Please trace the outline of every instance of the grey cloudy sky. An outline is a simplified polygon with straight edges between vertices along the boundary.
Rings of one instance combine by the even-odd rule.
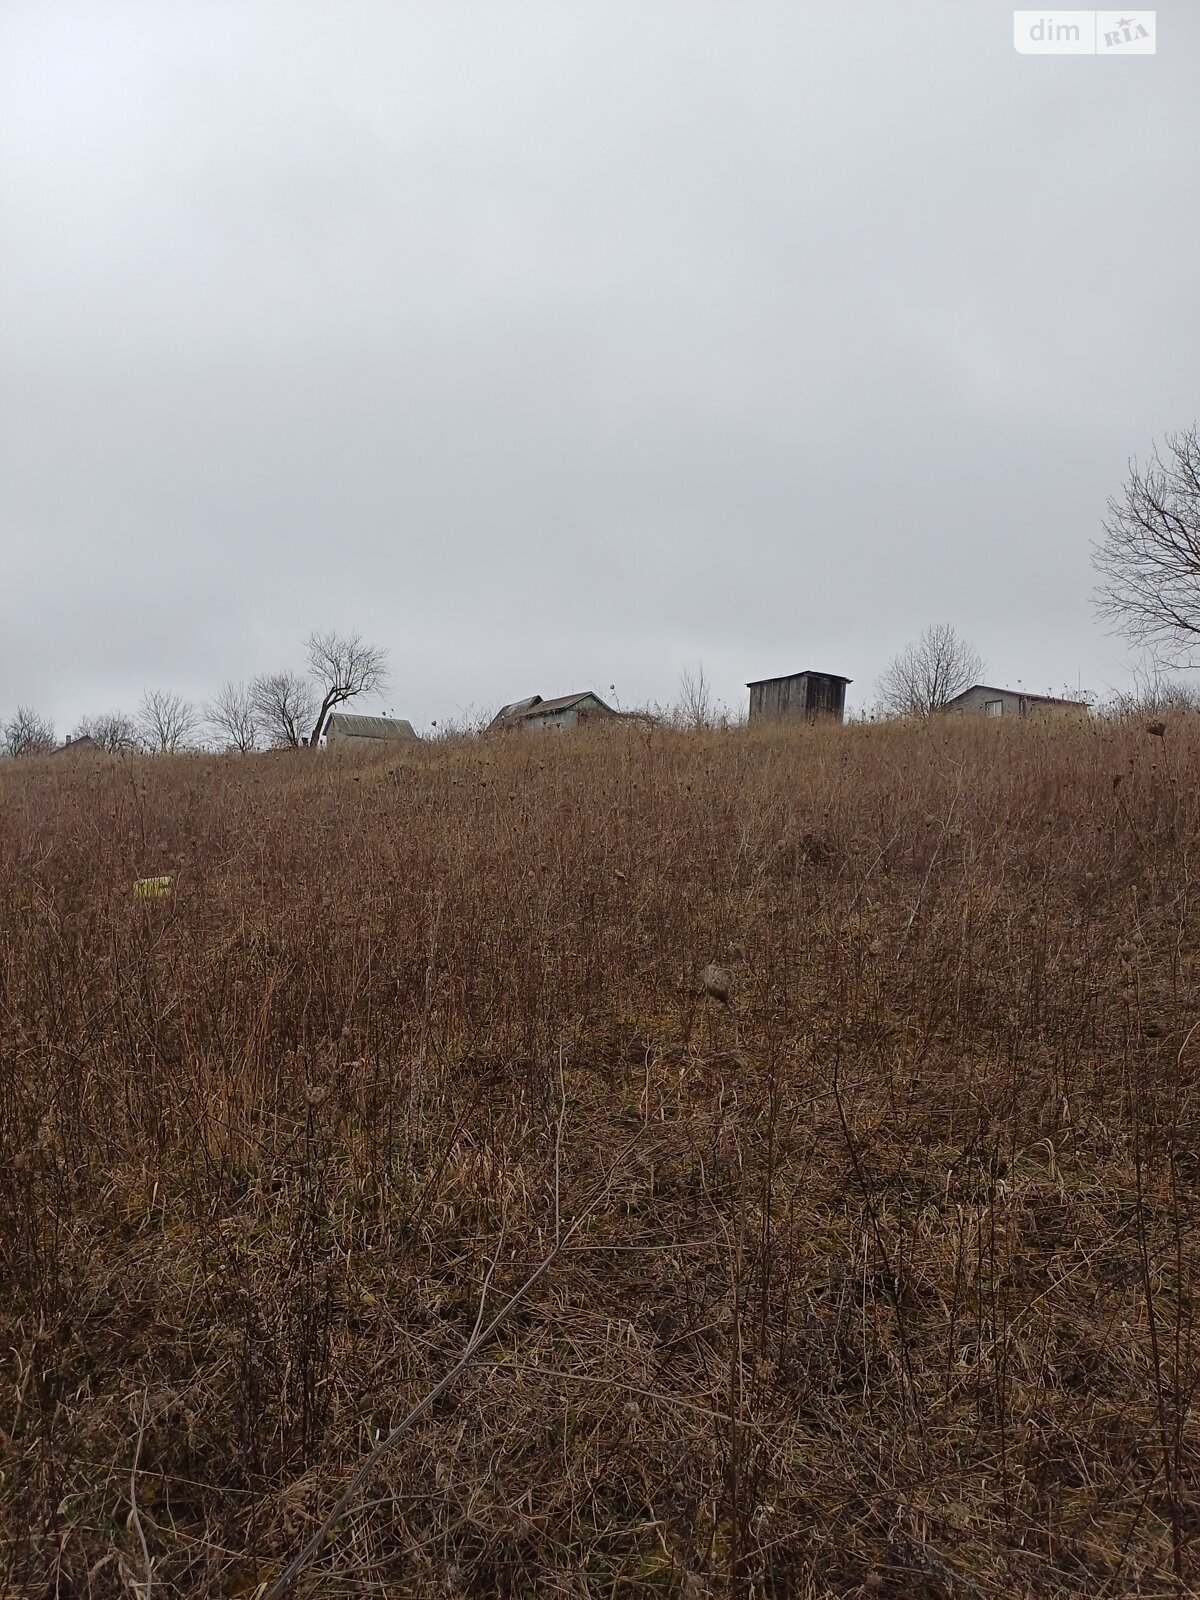
[[[1121,59],[1016,55],[1010,8],[989,3],[521,0],[0,1],[0,714],[29,700],[68,727],[79,714],[133,704],[146,685],[201,697],[225,680],[299,661],[312,627],[358,628],[393,651],[392,707],[420,724],[529,693],[614,684],[623,704],[672,698],[682,664],[702,659],[721,697],[741,705],[745,679],[810,666],[849,674],[861,706],[890,655],[929,621],[950,620],[981,649],[992,681],[1103,689],[1126,679],[1129,653],[1092,618],[1089,543],[1129,455],[1200,414],[1200,5],[1159,7],[1157,56]]]

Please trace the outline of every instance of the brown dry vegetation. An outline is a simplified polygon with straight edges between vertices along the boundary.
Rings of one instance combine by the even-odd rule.
[[[451,1369],[469,1339],[555,1248],[565,1246],[452,1385],[386,1453],[293,1592],[319,1596],[1174,1596],[1197,1584],[1196,1263],[1200,731],[1180,716],[1158,740],[1138,725],[882,727],[685,736],[643,732],[446,745],[363,766],[315,755],[7,764],[0,777],[0,1593],[71,1597],[265,1594],[386,1431]],[[695,996],[695,972],[715,960],[734,975],[734,1009]],[[135,877],[174,873],[173,899],[135,900]]]

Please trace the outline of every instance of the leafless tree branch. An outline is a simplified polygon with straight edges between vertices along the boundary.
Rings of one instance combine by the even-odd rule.
[[[193,739],[198,727],[198,717],[195,707],[181,696],[169,691],[148,691],[143,695],[137,721],[137,729],[145,748],[152,753],[169,754],[187,748]]]
[[[1093,554],[1093,563],[1102,580],[1096,595],[1099,610],[1131,639],[1173,661],[1186,657],[1200,635],[1200,432],[1195,426],[1166,436],[1164,447],[1155,446],[1150,462],[1145,467],[1132,460],[1122,495],[1109,499],[1101,539]]]
[[[895,716],[926,716],[943,708],[949,701],[979,680],[983,670],[983,661],[977,651],[957,634],[951,625],[944,623],[926,627],[917,640],[907,646],[894,658],[879,681],[878,692],[882,709]]]
[[[338,705],[361,694],[379,689],[387,682],[388,654],[387,649],[369,644],[357,633],[345,635],[330,631],[310,635],[307,645],[311,673],[321,695],[320,706],[309,739],[310,745],[317,745],[329,713]]]
[[[227,682],[213,699],[206,704],[205,713],[209,725],[225,748],[245,753],[254,750],[257,745],[261,719],[253,684],[249,687],[242,683]]]
[[[298,747],[305,742],[308,727],[316,711],[316,697],[310,684],[297,673],[287,670],[254,678],[249,687],[249,694],[263,734],[273,748]]]

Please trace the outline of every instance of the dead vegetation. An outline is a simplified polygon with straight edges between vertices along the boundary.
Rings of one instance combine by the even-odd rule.
[[[1197,890],[1200,736],[1172,715],[1161,739],[1137,722],[1076,727],[914,726],[685,735],[628,728],[558,741],[463,742],[361,765],[309,755],[9,764],[0,780],[0,1593],[57,1597],[670,1595],[967,1597],[1177,1595],[1196,1589]],[[737,1009],[696,991],[705,964],[720,970]],[[135,899],[134,879],[167,874],[171,897]],[[293,1578],[287,1566],[324,1522],[325,1536]]]

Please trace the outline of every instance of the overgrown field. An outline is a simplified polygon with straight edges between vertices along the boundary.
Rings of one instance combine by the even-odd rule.
[[[876,727],[462,742],[360,764],[323,755],[4,763],[0,781],[0,1595],[265,1597],[377,1446],[527,1284],[459,1374],[382,1453],[288,1592],[311,1596],[1169,1596],[1200,1587],[1196,1472],[1200,729],[1182,715],[1157,739],[1141,725]],[[734,977],[733,1008],[697,994],[696,972],[715,960]],[[172,874],[170,898],[135,898],[135,878]]]

